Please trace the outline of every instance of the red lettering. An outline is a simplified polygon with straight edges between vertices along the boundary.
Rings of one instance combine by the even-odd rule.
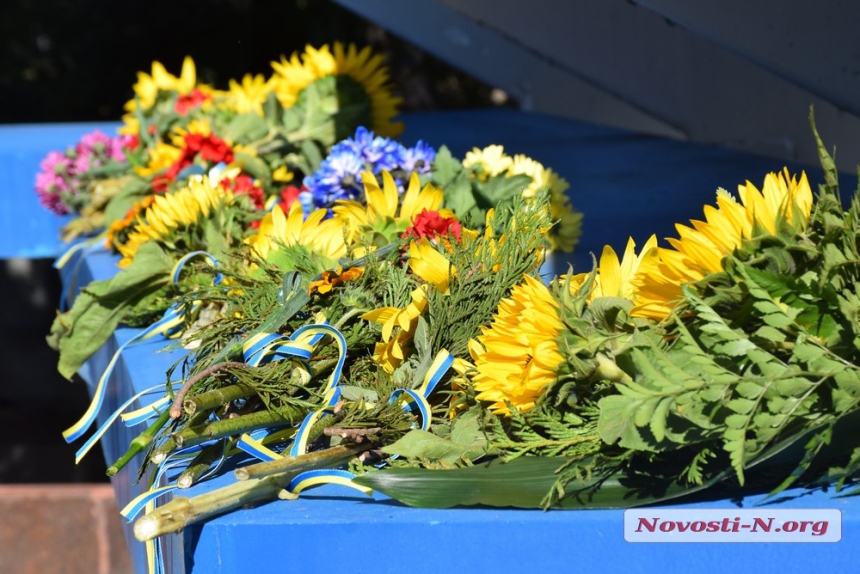
[[[720,531],[720,522],[718,521],[709,521],[707,527],[707,532],[712,533]]]
[[[774,520],[772,517],[767,519],[767,522],[760,518],[755,518],[751,532],[758,532],[759,527],[764,532],[770,532],[772,527],[773,521]]]
[[[667,521],[669,522],[665,522],[661,523],[659,528],[661,532],[671,532],[675,527],[675,523],[671,521]]]
[[[639,518],[639,525],[636,532],[642,532],[643,527],[650,532],[655,532],[657,526],[658,518],[653,518],[653,522],[650,524],[648,523],[648,519],[644,518]]]

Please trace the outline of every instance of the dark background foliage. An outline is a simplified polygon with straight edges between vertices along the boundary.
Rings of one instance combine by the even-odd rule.
[[[170,72],[178,75],[184,55],[191,55],[196,61],[200,80],[226,89],[229,78],[239,79],[246,73],[271,73],[269,62],[303,49],[306,44],[317,46],[337,40],[371,46],[386,55],[406,110],[417,110],[488,105],[490,92],[486,87],[328,0],[149,0],[145,2],[117,2],[109,0],[3,0],[0,13],[0,123],[118,120],[124,104],[131,96],[136,70],[150,71],[153,59],[162,62]]]
[[[393,79],[408,111],[490,105],[490,89],[327,0],[154,0],[131,2],[108,0],[3,0],[0,4],[0,123],[95,121],[119,121],[124,103],[131,97],[137,70],[150,72],[153,59],[162,62],[171,73],[179,74],[185,54],[194,57],[200,80],[225,89],[230,78],[240,79],[246,73],[271,73],[269,62],[302,49],[338,40],[372,46],[387,57]],[[68,382],[56,373],[57,355],[44,343],[60,297],[59,279],[49,260],[0,262],[0,365],[4,366],[0,388],[0,482],[80,482],[104,480],[105,464],[97,448],[78,466],[74,466],[74,453],[79,444],[65,445],[60,434],[85,411],[89,399],[82,381]]]

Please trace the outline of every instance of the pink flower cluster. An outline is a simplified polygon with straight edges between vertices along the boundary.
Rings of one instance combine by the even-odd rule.
[[[127,136],[111,137],[98,130],[83,136],[78,144],[67,149],[65,153],[50,151],[40,165],[41,172],[36,175],[35,187],[41,204],[51,211],[59,215],[77,211],[86,203],[86,183],[83,178],[90,170],[104,165],[108,161],[113,160],[121,162],[125,161],[124,148],[128,147],[131,138]]]

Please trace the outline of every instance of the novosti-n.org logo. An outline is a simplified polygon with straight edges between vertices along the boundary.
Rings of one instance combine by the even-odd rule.
[[[839,542],[841,538],[842,515],[839,509],[679,509],[649,508],[645,509],[627,509],[624,514],[624,538],[629,542],[679,543],[684,542],[809,542]]]

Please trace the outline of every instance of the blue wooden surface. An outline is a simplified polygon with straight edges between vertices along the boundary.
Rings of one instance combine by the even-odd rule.
[[[382,497],[368,499],[340,487],[325,487],[307,493],[295,502],[277,501],[251,509],[243,509],[192,527],[166,540],[167,567],[170,572],[220,573],[343,570],[353,572],[436,572],[446,569],[475,572],[526,571],[723,572],[729,567],[739,571],[825,568],[835,572],[850,571],[859,557],[855,546],[860,530],[860,509],[856,501],[832,499],[827,493],[794,491],[778,508],[840,508],[843,515],[843,542],[834,544],[630,544],[623,541],[622,511],[536,511],[481,509],[420,510],[407,508]],[[572,260],[578,270],[590,269],[590,252],[598,254],[606,242],[621,250],[629,234],[641,244],[652,232],[661,237],[673,235],[673,223],[701,217],[702,205],[712,202],[717,186],[733,190],[747,178],[759,186],[766,172],[781,169],[783,163],[713,148],[634,135],[620,131],[509,110],[415,113],[404,118],[409,129],[402,139],[409,144],[420,138],[434,145],[445,143],[460,157],[471,147],[500,142],[511,153],[525,153],[554,168],[571,183],[570,195],[575,206],[586,214],[584,240]],[[164,381],[164,372],[180,353],[155,353],[164,343],[152,340],[127,349],[114,374],[102,418],[133,392]],[[117,257],[95,252],[83,260],[78,281],[111,277]],[[123,329],[86,365],[83,374],[91,386],[117,345],[131,336],[133,330]],[[134,433],[119,425],[102,444],[107,458],[112,462]],[[121,507],[137,491],[132,470],[125,470],[113,481]],[[748,507],[761,497],[700,503],[693,507],[722,508]],[[188,494],[198,494],[234,480],[228,474],[193,488]],[[132,556],[138,572],[143,572],[143,547],[131,541]],[[561,270],[568,262],[558,257],[552,264]],[[819,171],[809,170],[812,181],[819,179]]]

